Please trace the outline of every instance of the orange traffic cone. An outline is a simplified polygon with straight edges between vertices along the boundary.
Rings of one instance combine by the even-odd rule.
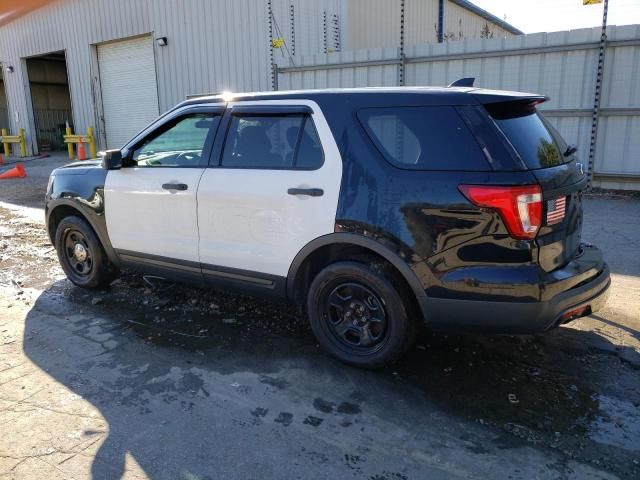
[[[77,159],[80,160],[86,160],[86,153],[85,149],[84,144],[83,142],[79,142],[77,145]]]
[[[24,168],[22,164],[18,163],[15,167],[1,174],[0,175],[0,179],[21,178],[23,178],[27,176]]]

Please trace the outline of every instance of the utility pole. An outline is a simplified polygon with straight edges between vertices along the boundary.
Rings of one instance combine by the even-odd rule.
[[[438,43],[443,43],[444,39],[444,14],[445,16],[444,10],[445,6],[444,5],[444,0],[439,0],[438,11],[438,26],[437,39]]]
[[[604,0],[603,12],[602,29],[599,48],[599,53],[597,67],[593,109],[592,114],[592,121],[591,134],[587,173],[588,177],[588,183],[587,188],[590,189],[592,185],[594,168],[594,163],[596,151],[599,116],[600,100],[601,102],[602,81],[605,57],[607,36],[606,30],[607,24],[608,5],[609,1]]]
[[[400,36],[399,53],[400,61],[398,71],[398,86],[405,86],[405,65],[406,61],[405,48],[405,0],[400,0]]]
[[[291,46],[290,56],[295,56],[295,14],[294,5],[292,2],[290,5],[290,28]]]
[[[267,8],[269,44],[269,60],[271,76],[271,89],[275,91],[279,88],[277,88],[277,66],[275,63],[273,52],[274,45],[273,44],[274,40],[273,31],[273,15],[272,0],[267,0]]]

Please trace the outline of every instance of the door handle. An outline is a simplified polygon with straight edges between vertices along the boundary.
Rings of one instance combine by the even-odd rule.
[[[317,188],[289,188],[286,192],[290,195],[304,195],[308,196],[317,197],[323,196],[324,192],[323,189]]]
[[[172,190],[185,191],[188,189],[188,185],[183,183],[166,183],[162,185],[162,188],[166,190]]]

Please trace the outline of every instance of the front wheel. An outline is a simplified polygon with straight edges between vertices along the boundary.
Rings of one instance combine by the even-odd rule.
[[[313,331],[322,347],[341,361],[356,366],[367,368],[379,368],[396,360],[411,344],[411,326],[406,307],[401,294],[393,285],[388,277],[364,264],[353,262],[338,262],[328,266],[315,277],[310,287],[307,302],[307,309]]]
[[[64,218],[56,228],[55,245],[60,263],[66,275],[75,285],[89,289],[105,288],[115,277],[113,269],[99,240],[90,225],[83,219],[77,216],[70,216]]]

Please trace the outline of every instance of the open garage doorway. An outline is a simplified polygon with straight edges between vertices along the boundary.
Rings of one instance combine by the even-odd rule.
[[[66,149],[63,138],[67,124],[73,128],[72,112],[65,53],[60,51],[26,59],[27,70],[37,145],[38,151],[41,153]]]
[[[3,73],[3,69],[0,64],[0,129],[7,129],[7,131],[10,131],[9,124],[9,112],[4,81]]]

